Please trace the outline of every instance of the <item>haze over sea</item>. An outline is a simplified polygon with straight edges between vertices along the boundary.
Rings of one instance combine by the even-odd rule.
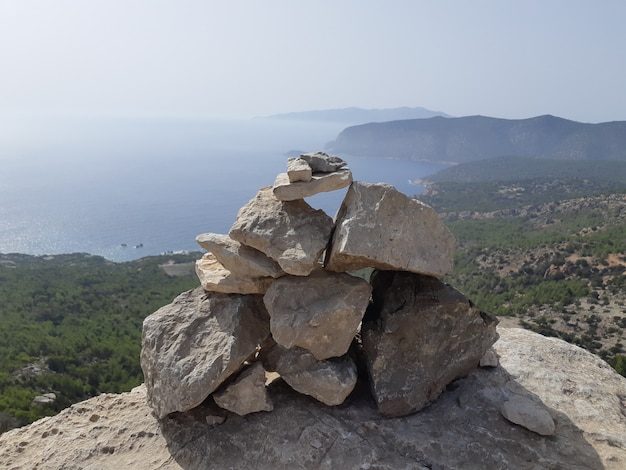
[[[238,209],[254,196],[260,187],[272,184],[277,173],[286,171],[286,152],[293,149],[304,151],[322,150],[345,126],[340,124],[295,122],[274,120],[227,121],[194,119],[40,119],[0,120],[3,131],[0,137],[0,253],[20,253],[36,255],[82,252],[100,255],[114,261],[125,261],[172,251],[201,250],[195,241],[196,235],[206,232],[227,233],[235,219]],[[417,194],[423,189],[409,181],[437,172],[443,166],[396,160],[345,157],[357,181],[389,183],[408,195]],[[345,193],[345,189],[306,199],[314,207],[324,209],[332,218]]]

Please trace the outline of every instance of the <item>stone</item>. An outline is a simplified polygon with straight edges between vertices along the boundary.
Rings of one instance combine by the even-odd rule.
[[[203,248],[212,253],[219,262],[229,271],[238,277],[255,278],[271,277],[276,278],[285,274],[278,264],[273,260],[254,248],[243,245],[224,234],[204,233],[196,237],[197,243]]]
[[[408,271],[436,276],[452,273],[455,244],[454,237],[432,208],[417,200],[408,197],[389,185],[353,182],[348,190],[336,217],[336,227],[332,238],[331,247],[326,253],[325,268],[334,271],[345,271],[371,267],[386,270]]]
[[[207,292],[199,287],[180,295],[170,304],[161,308],[146,318],[143,323],[141,359],[149,404],[157,417],[162,418],[173,412],[190,410],[203,402],[225,380],[240,369],[244,362],[256,352],[257,348],[269,335],[269,318],[260,295],[242,295]]]
[[[301,158],[288,158],[287,169],[288,181],[292,183],[300,181],[310,181],[312,177],[312,169],[308,163]]]
[[[55,393],[46,393],[35,397],[32,401],[31,405],[42,406],[46,406],[51,404],[55,402],[57,398]]]
[[[256,362],[241,372],[236,381],[229,385],[223,390],[213,394],[213,398],[218,406],[242,416],[252,413],[263,411],[272,411],[273,405],[265,386],[265,370],[260,362]]]
[[[524,396],[518,395],[514,395],[503,403],[500,410],[503,416],[508,420],[538,434],[546,436],[553,435],[555,431],[555,423],[546,407]]]
[[[298,347],[287,349],[277,345],[273,353],[278,356],[275,360],[275,370],[289,386],[298,392],[310,396],[323,403],[330,406],[335,406],[343,403],[348,396],[353,390],[357,381],[357,369],[355,363],[349,356],[345,355],[340,358],[335,358],[319,361],[308,351]]]
[[[344,160],[336,156],[329,155],[323,152],[311,152],[309,153],[301,154],[299,159],[306,161],[312,169],[314,173],[317,172],[331,173],[344,168],[347,164]]]
[[[279,344],[287,348],[297,346],[307,349],[318,360],[341,356],[347,352],[356,334],[370,299],[371,287],[367,281],[344,273],[334,273],[319,269],[307,277],[286,276],[276,280],[264,295],[264,302],[270,316],[270,329],[273,339]]]
[[[216,292],[232,294],[264,294],[275,279],[270,277],[260,278],[252,278],[240,277],[235,275],[222,266],[212,253],[205,253],[200,260],[196,260],[196,273],[204,290],[212,292]]]
[[[501,366],[489,369],[478,368],[456,382],[428,407],[419,412],[405,417],[390,419],[381,416],[366,389],[358,385],[343,405],[330,407],[295,392],[280,379],[267,389],[275,405],[272,412],[230,417],[224,424],[209,428],[204,417],[206,403],[190,412],[173,414],[169,419],[157,421],[147,403],[146,386],[141,386],[122,394],[104,393],[63,410],[58,414],[0,435],[0,468],[36,468],[55,470],[75,468],[104,469],[122,468],[179,470],[183,468],[332,469],[373,469],[388,470],[416,468],[461,469],[597,469],[620,470],[626,468],[626,381],[598,357],[571,344],[518,328],[498,328],[500,339],[493,345],[500,358]],[[544,437],[512,424],[499,413],[500,406],[507,397],[502,391],[514,387],[534,395],[549,408],[557,425],[553,436]],[[93,413],[102,416],[96,423],[89,420]]]
[[[241,208],[229,233],[230,237],[243,244],[257,249],[276,261],[287,274],[306,276],[319,266],[320,258],[328,242],[333,226],[333,220],[321,210],[315,210],[303,200],[289,201],[279,201],[273,196],[271,186],[260,189],[254,198]]]
[[[344,188],[350,185],[352,181],[352,172],[348,169],[343,169],[330,173],[314,173],[311,179],[307,181],[290,182],[287,172],[278,174],[275,180],[273,188],[273,193],[276,198],[282,201],[291,201],[312,196],[322,192],[328,192]]]
[[[489,348],[480,360],[479,365],[481,367],[497,367],[499,364],[499,362],[497,354],[493,348]]]
[[[373,286],[372,303],[365,316],[362,328],[362,340],[372,391],[381,413],[388,416],[402,416],[418,411],[437,398],[450,382],[466,375],[478,366],[480,359],[498,338],[496,331],[497,320],[477,308],[459,292],[433,277],[406,272],[378,271],[373,274],[372,281]]]

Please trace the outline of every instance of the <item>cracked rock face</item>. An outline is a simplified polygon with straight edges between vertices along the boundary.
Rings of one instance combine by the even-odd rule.
[[[276,280],[267,291],[264,297],[264,302],[270,315],[270,330],[275,341],[286,348],[297,346],[307,349],[319,360],[340,356],[347,352],[356,334],[370,299],[371,285],[362,279],[343,273],[333,273],[319,269],[307,277],[287,276]]]
[[[453,269],[453,257],[456,244],[454,237],[432,208],[399,192],[390,185],[353,182],[348,190],[336,217],[336,227],[333,235],[330,250],[326,253],[325,268],[334,271],[347,271],[370,267],[385,270],[407,271],[435,276],[439,276],[451,273]]]
[[[189,410],[199,405],[225,380],[239,369],[269,335],[269,324],[267,312],[263,304],[261,295],[244,295],[209,293],[200,287],[180,295],[170,304],[163,307],[145,319],[143,325],[141,360],[149,404],[157,417],[162,418],[173,412]]]
[[[321,256],[327,245],[333,226],[333,220],[321,210],[315,210],[303,200],[287,201],[278,201],[273,195],[271,186],[261,189],[254,198],[241,208],[229,233],[230,237],[245,245],[255,248],[276,261],[286,273],[299,276],[305,276],[311,273],[318,265]]]
[[[476,368],[487,350],[498,338],[496,331],[497,320],[473,306],[462,294],[433,277],[406,272],[378,271],[373,275],[373,302],[364,319],[362,330],[362,340],[373,393],[380,411],[387,416],[402,416],[418,411],[437,398],[449,383]]]

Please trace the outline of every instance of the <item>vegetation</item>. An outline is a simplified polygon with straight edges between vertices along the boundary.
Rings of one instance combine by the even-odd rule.
[[[146,258],[128,263],[112,263],[100,257],[79,254],[38,257],[22,255],[0,255],[0,432],[57,412],[73,403],[101,393],[127,391],[143,382],[139,361],[143,319],[184,291],[196,287],[199,283],[191,268],[187,275],[170,277],[158,266],[168,262],[188,263],[200,257],[199,253]],[[54,393],[57,398],[46,406],[33,404],[33,398],[46,393]]]
[[[615,162],[578,163],[513,159],[509,158],[463,165],[441,172],[434,176],[425,194],[419,197],[440,212],[458,239],[455,272],[448,280],[486,311],[505,317],[515,317],[521,326],[548,336],[556,336],[585,348],[607,360],[619,373],[626,376],[626,364],[624,331],[626,326],[626,227],[626,164]],[[560,175],[552,178],[536,177],[538,171]]]

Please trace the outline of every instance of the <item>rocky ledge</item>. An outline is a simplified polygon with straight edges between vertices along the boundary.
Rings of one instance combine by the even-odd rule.
[[[359,385],[342,406],[330,407],[293,391],[280,380],[267,387],[275,407],[271,413],[255,413],[244,416],[229,413],[221,425],[215,425],[214,409],[203,406],[186,413],[176,413],[163,420],[156,420],[146,400],[146,388],[142,386],[121,395],[106,394],[72,406],[57,415],[0,435],[0,468],[15,469],[222,469],[226,468],[297,469],[370,468],[395,470],[399,468],[482,469],[491,468],[514,469],[626,469],[626,381],[597,357],[571,344],[521,329],[498,328],[500,338],[494,346],[500,366],[477,369],[450,384],[438,399],[418,413],[398,418],[383,418],[369,392]],[[554,424],[554,433],[547,438],[509,421],[502,415],[506,402],[528,401],[546,411]]]

